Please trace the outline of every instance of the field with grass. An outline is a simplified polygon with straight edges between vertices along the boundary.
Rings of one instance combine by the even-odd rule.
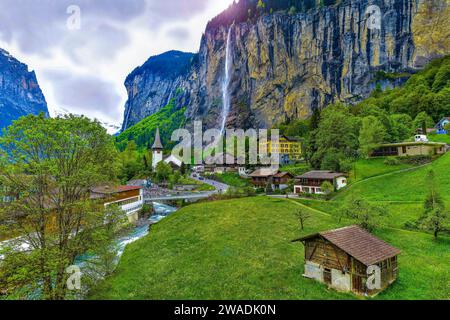
[[[321,284],[303,277],[304,249],[302,245],[290,241],[304,235],[351,224],[351,220],[339,223],[333,215],[314,208],[309,208],[293,200],[255,197],[241,199],[194,204],[184,208],[153,227],[148,236],[128,246],[115,274],[93,291],[90,298],[95,299],[307,299],[362,299],[350,294],[339,293]],[[377,230],[376,235],[402,250],[399,260],[400,273],[398,281],[390,288],[376,297],[376,299],[450,299],[450,286],[449,252],[450,238],[443,237],[436,241],[428,234],[408,231],[387,226]],[[295,214],[298,208],[307,209],[311,216],[304,231],[300,230]]]
[[[441,134],[441,135],[434,134],[428,136],[429,140],[435,142],[441,142],[446,143],[450,145],[450,135],[445,135]]]
[[[210,176],[208,176],[208,178],[213,179],[219,182],[226,184],[230,186],[239,188],[240,187],[247,187],[251,185],[249,180],[241,177],[236,173],[225,173],[221,174],[214,174]]]
[[[374,201],[412,201],[423,202],[428,191],[426,184],[426,178],[428,173],[431,169],[435,172],[438,189],[443,198],[448,202],[450,201],[450,152],[429,164],[410,171],[394,173],[380,176],[363,182],[364,183],[357,183],[343,190],[335,199],[338,200],[344,200],[356,194],[367,200]]]
[[[355,162],[352,170],[350,173],[350,181],[352,182],[364,180],[368,178],[377,176],[397,171],[414,167],[414,165],[400,162],[394,165],[385,165],[386,158],[374,158],[372,159],[362,159]]]

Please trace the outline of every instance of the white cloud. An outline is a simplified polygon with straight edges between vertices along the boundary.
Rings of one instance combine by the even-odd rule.
[[[144,63],[149,57],[172,49],[193,52],[197,51],[200,43],[201,36],[208,21],[228,6],[234,0],[56,0],[1,0],[0,5],[0,46],[36,71],[38,80],[46,98],[51,112],[63,108],[75,113],[82,113],[91,118],[97,118],[110,123],[120,124],[127,95],[123,83],[127,75],[136,67]],[[78,5],[81,10],[81,30],[68,30],[66,23],[69,16],[66,11],[69,5]]]

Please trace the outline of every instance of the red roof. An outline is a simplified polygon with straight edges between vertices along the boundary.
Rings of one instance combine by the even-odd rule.
[[[92,189],[92,192],[102,194],[114,194],[131,191],[143,189],[143,187],[137,186],[101,186]]]

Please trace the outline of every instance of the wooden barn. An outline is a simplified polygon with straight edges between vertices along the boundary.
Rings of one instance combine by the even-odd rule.
[[[318,233],[301,238],[294,241],[303,243],[305,247],[305,269],[304,276],[327,284],[332,288],[340,291],[351,292],[360,295],[374,295],[384,290],[396,280],[398,275],[398,256],[401,252],[358,226],[350,226],[344,228]],[[373,267],[379,267],[379,279],[378,284],[374,286]],[[368,279],[370,282],[368,287]]]

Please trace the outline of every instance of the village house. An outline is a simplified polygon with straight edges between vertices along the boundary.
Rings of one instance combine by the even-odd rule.
[[[446,144],[444,143],[431,142],[419,141],[413,142],[395,143],[389,144],[385,144],[381,145],[371,152],[370,157],[377,157],[396,156],[400,157],[415,156],[428,156],[441,155],[446,152]]]
[[[136,223],[139,218],[139,213],[142,208],[144,204],[143,187],[141,186],[101,186],[92,189],[90,195],[90,200],[99,200],[103,202],[105,207],[116,205],[125,212],[127,216],[130,223]]]
[[[295,162],[301,160],[302,156],[302,144],[300,139],[294,137],[290,137],[283,135],[280,138],[278,143],[272,144],[272,142],[269,138],[266,142],[260,140],[259,145],[260,154],[262,152],[266,152],[266,149],[268,154],[280,154],[281,164],[286,164],[291,162]]]
[[[401,252],[358,226],[351,226],[343,228],[309,235],[294,241],[303,243],[305,247],[305,260],[304,277],[314,279],[340,291],[372,296],[382,291],[392,284],[398,278],[398,256]],[[374,273],[375,268],[381,272]]]
[[[297,177],[296,176],[294,187],[294,193],[297,194],[307,193],[310,194],[324,194],[322,187],[323,183],[330,182],[334,187],[335,191],[339,190],[343,188],[347,185],[347,178],[345,174],[331,171],[311,171]]]
[[[182,166],[183,162],[177,157],[173,155],[167,156],[169,157],[164,158],[164,162],[172,167],[173,170],[180,170]]]
[[[232,155],[228,153],[221,153],[209,156],[205,158],[205,163],[206,163],[203,167],[203,172],[207,173],[211,173],[222,174],[228,172],[234,173],[238,173],[241,175],[245,174],[246,170],[245,165],[238,163],[245,161],[240,161]]]
[[[252,180],[253,185],[258,188],[266,188],[270,184],[273,189],[278,190],[282,190],[286,189],[289,185],[289,181],[293,179],[293,175],[289,173],[285,172],[280,172],[279,170],[270,168],[262,168],[252,172],[249,176]]]

